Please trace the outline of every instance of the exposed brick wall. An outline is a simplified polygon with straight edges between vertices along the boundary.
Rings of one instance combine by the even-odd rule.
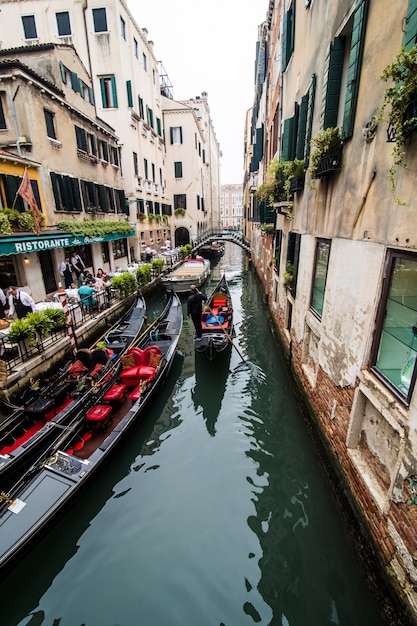
[[[384,515],[378,507],[349,455],[346,443],[347,432],[355,391],[353,387],[341,387],[334,384],[319,365],[317,373],[316,384],[312,387],[302,366],[302,344],[297,344],[294,338],[290,343],[284,327],[286,313],[280,308],[274,307],[271,317],[276,330],[276,338],[286,353],[296,382],[304,397],[315,433],[327,455],[326,461],[330,463],[333,483],[342,492],[348,488],[347,497],[351,508],[361,526],[365,523],[367,534],[372,542],[372,551],[377,553],[381,566],[381,573],[385,571],[398,595],[404,599],[403,590],[405,586],[414,587],[413,582],[407,579],[407,574],[404,567],[404,579],[401,583],[389,566],[394,558],[400,560],[394,543],[388,531],[388,518],[392,522],[411,554],[417,558],[417,503],[413,508],[406,504],[392,504],[388,516]],[[385,489],[389,489],[389,474],[368,448],[366,439],[361,439],[361,452]],[[417,624],[417,618],[410,616],[410,623]],[[264,288],[266,282],[259,276]]]

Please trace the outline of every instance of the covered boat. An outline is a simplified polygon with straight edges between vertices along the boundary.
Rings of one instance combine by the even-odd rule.
[[[204,283],[210,274],[210,261],[200,256],[196,256],[195,258],[188,257],[176,268],[163,277],[161,282],[168,291],[173,291],[177,293],[188,293],[190,290],[192,285],[199,287]]]
[[[163,312],[146,330],[135,347],[129,348],[119,361],[117,378],[101,384],[93,406],[85,408],[80,416],[62,436],[59,447],[51,447],[47,454],[38,460],[8,493],[0,493],[0,574],[4,575],[75,498],[108,459],[111,453],[127,434],[130,428],[139,421],[165,379],[173,362],[182,328],[183,315],[181,300],[172,292]]]
[[[233,338],[236,336],[233,321],[233,308],[230,293],[224,274],[221,279],[214,289],[202,314],[202,337],[194,339],[195,350],[200,353],[204,353],[209,360],[213,360],[218,353],[222,352],[232,345]]]
[[[146,306],[142,295],[138,294],[132,305],[119,321],[90,349],[81,349],[76,352],[74,361],[62,372],[45,384],[34,383],[27,401],[22,407],[16,408],[0,425],[0,489],[5,490],[17,476],[25,471],[44,449],[61,436],[63,428],[68,427],[77,416],[79,411],[94,404],[98,385],[105,379],[117,375],[116,367],[120,357],[138,338],[145,320]]]

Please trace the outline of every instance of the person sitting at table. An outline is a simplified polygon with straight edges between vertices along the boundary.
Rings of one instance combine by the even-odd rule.
[[[96,293],[96,288],[94,287],[94,283],[90,281],[85,282],[79,287],[78,292],[82,302],[85,307],[95,306],[97,299],[92,295]]]
[[[66,289],[71,287],[73,280],[72,269],[72,265],[70,261],[70,257],[66,256],[64,261],[62,261],[60,265],[59,272],[60,276],[64,279],[65,287]]]
[[[24,318],[29,312],[35,312],[35,303],[32,297],[24,291],[20,291],[16,286],[12,286],[8,288],[9,304],[9,309],[8,316],[12,317],[15,313],[18,319]]]

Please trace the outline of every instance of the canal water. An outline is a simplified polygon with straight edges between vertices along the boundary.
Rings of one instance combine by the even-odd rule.
[[[348,533],[293,392],[287,372],[269,329],[266,308],[253,271],[247,265],[246,253],[230,242],[205,287],[208,294],[224,271],[233,297],[237,335],[234,348],[211,363],[193,352],[193,326],[185,319],[178,354],[166,383],[148,413],[82,497],[2,582],[0,623],[5,626],[242,626],[257,624],[287,626],[377,626],[385,624],[380,605],[368,588],[367,577]],[[162,309],[160,297],[149,302],[150,320]]]

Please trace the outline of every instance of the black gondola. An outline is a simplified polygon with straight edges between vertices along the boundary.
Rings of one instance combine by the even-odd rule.
[[[47,384],[39,386],[32,396],[31,401],[24,406],[15,409],[0,425],[0,490],[7,490],[11,482],[15,481],[53,441],[59,439],[63,429],[69,426],[79,411],[94,404],[97,386],[105,379],[108,385],[116,374],[116,367],[119,358],[138,338],[145,319],[146,305],[142,295],[138,294],[137,298],[129,309],[123,316],[92,349],[81,349],[77,351],[74,361],[64,372]]]
[[[147,329],[134,347],[129,348],[119,361],[117,380],[113,380],[110,389],[103,390],[96,396],[96,404],[90,409],[86,408],[80,418],[72,424],[71,432],[63,433],[59,447],[50,449],[47,456],[39,459],[7,494],[0,494],[0,572],[3,576],[18,559],[46,530],[49,526],[87,484],[90,479],[108,458],[110,454],[126,435],[129,430],[140,418],[169,372],[175,355],[182,327],[183,315],[181,302],[176,294],[172,293],[163,312]],[[133,357],[136,365],[128,364],[129,357]]]
[[[236,336],[233,321],[233,310],[232,301],[228,285],[225,276],[223,275],[208,300],[202,315],[202,325],[203,333],[201,338],[195,337],[194,342],[196,352],[204,353],[209,360],[213,360],[217,354],[227,349],[232,345],[234,336]]]

